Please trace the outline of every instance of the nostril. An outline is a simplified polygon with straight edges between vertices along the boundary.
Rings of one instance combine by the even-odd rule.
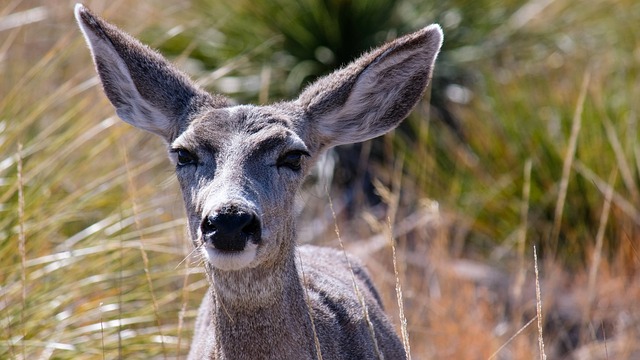
[[[214,223],[215,223],[214,217],[212,216],[207,216],[203,221],[201,225],[201,229],[203,234],[208,234],[216,231],[218,229],[217,228]]]
[[[242,232],[248,235],[254,235],[259,234],[260,230],[260,223],[256,215],[251,214],[250,217],[247,222],[242,228]]]

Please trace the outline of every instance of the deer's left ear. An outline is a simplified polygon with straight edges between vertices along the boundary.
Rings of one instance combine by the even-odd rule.
[[[325,147],[362,141],[379,136],[395,128],[409,113],[421,97],[431,77],[433,67],[442,43],[442,29],[437,25],[431,25],[414,33],[404,36],[382,46],[362,56],[346,67],[319,80],[307,88],[297,99],[297,104],[305,110],[311,123],[306,125],[312,127],[315,137],[322,142],[321,146]]]

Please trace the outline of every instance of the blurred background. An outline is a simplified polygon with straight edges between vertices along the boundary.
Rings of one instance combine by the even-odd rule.
[[[363,144],[340,147],[327,154],[299,196],[299,242],[339,247],[336,225],[347,250],[364,259],[382,293],[387,310],[400,334],[402,322],[397,299],[400,292],[413,359],[532,359],[630,359],[640,359],[640,150],[638,120],[640,109],[640,3],[634,0],[429,1],[419,0],[270,0],[113,1],[95,0],[84,3],[94,11],[160,51],[210,91],[225,93],[240,103],[262,104],[294,97],[307,83],[345,64],[372,47],[437,21],[444,28],[445,40],[429,90],[414,112],[395,132]],[[181,198],[162,141],[120,122],[103,94],[88,51],[73,18],[73,1],[0,0],[0,359],[184,358],[188,351],[196,310],[207,285],[187,236]],[[539,270],[540,301],[536,299],[534,258]],[[394,272],[392,243],[398,260]]]

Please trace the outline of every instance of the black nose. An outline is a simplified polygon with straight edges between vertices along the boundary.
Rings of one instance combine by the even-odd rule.
[[[248,241],[256,243],[260,240],[261,227],[258,217],[253,211],[240,209],[236,207],[224,208],[209,216],[205,217],[201,225],[201,229],[204,241],[219,250],[226,251],[243,251]]]

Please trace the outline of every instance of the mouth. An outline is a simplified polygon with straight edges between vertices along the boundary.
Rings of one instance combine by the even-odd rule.
[[[216,269],[224,271],[234,271],[249,267],[252,261],[256,258],[258,245],[250,241],[241,249],[220,249],[214,246],[210,243],[204,243],[201,247],[201,251],[209,264]]]

